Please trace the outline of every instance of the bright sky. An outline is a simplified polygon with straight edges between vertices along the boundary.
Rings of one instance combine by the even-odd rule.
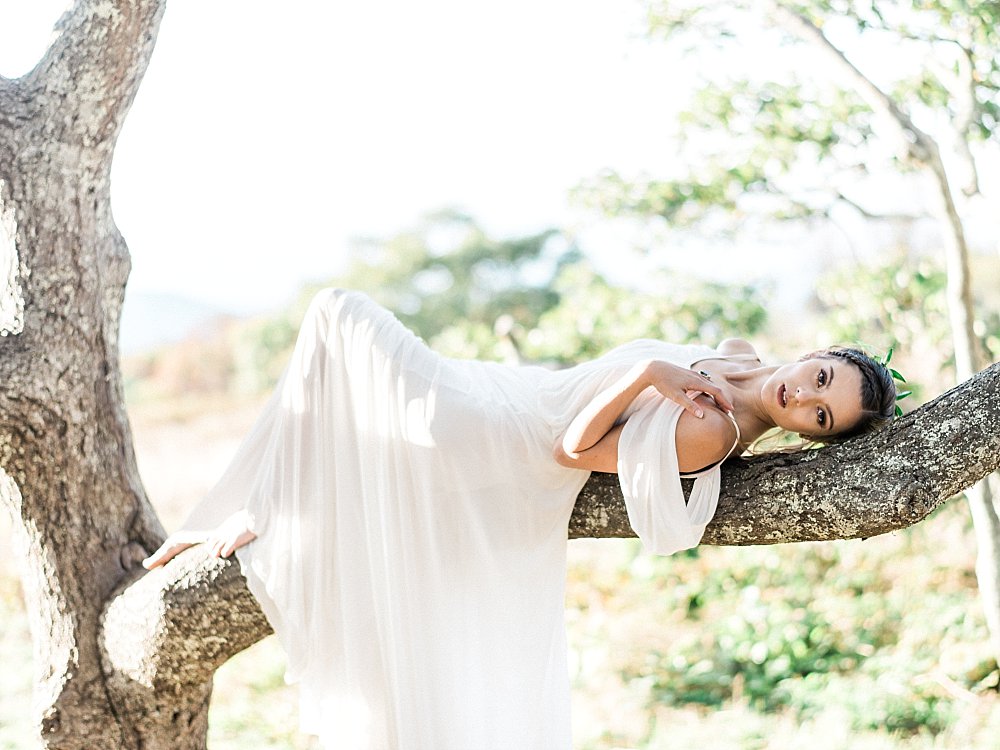
[[[371,0],[367,2],[288,0],[278,4],[261,0],[170,0],[153,57],[117,147],[112,190],[115,217],[130,246],[134,263],[129,292],[164,292],[237,312],[282,306],[304,281],[326,278],[340,269],[350,237],[393,235],[431,210],[452,206],[468,211],[496,235],[516,235],[558,225],[581,233],[586,249],[611,269],[642,270],[625,260],[628,239],[567,202],[570,188],[607,166],[624,173],[667,174],[676,157],[675,120],[702,65],[734,64],[703,55],[694,60],[660,42],[646,42],[639,0]],[[814,264],[838,255],[845,263],[886,240],[848,216],[841,231],[832,228],[823,236],[741,238],[669,253],[678,272],[739,281],[776,275],[779,292],[799,306],[810,289],[797,263],[794,278],[782,280],[780,272],[794,258]],[[0,75],[22,75],[41,57],[66,0],[0,0]],[[755,64],[773,74],[776,64],[774,40],[750,34],[737,52],[742,71]],[[799,49],[796,66],[809,64]]]
[[[237,0],[173,0],[168,4],[153,59],[119,141],[113,175],[113,211],[134,256],[130,291],[169,291],[243,311],[280,304],[305,280],[334,273],[352,235],[391,235],[428,211],[447,206],[462,207],[498,234],[514,234],[579,220],[567,203],[568,189],[603,167],[658,172],[669,153],[661,144],[685,95],[681,84],[687,77],[665,48],[642,40],[641,4],[620,0],[441,0],[362,2],[272,2]],[[27,72],[42,54],[65,0],[0,0],[0,72],[10,78]]]

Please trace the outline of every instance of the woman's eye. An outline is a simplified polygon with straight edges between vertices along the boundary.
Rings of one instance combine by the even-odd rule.
[[[819,385],[822,386],[826,384],[827,380],[827,376],[825,370],[820,370],[817,379]]]
[[[817,421],[820,427],[825,426],[826,420],[826,416],[825,411],[820,407],[817,411]]]

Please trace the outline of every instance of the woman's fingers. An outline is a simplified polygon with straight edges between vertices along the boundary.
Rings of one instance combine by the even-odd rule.
[[[716,402],[724,411],[733,412],[735,407],[722,389],[710,383],[706,383],[699,386],[703,392],[713,397]]]
[[[677,393],[675,396],[667,396],[685,409],[698,418],[702,418],[704,413],[702,408],[695,399],[702,391],[700,386]]]
[[[225,545],[225,540],[220,538],[215,538],[211,540],[209,548],[212,556],[219,557],[223,556],[222,551]]]
[[[728,412],[734,411],[734,405],[722,389],[711,381],[707,375],[663,361],[654,361],[649,369],[653,375],[652,383],[661,394],[677,403],[696,417],[701,418],[705,415],[703,408],[695,399],[699,393],[704,393],[712,397],[720,408]]]
[[[152,569],[161,566],[186,549],[192,546],[196,542],[186,542],[178,541],[168,538],[154,553],[142,561],[142,565],[147,569]]]
[[[256,538],[256,534],[245,528],[240,528],[234,524],[231,528],[220,528],[220,535],[209,541],[209,548],[212,555],[219,557],[228,558],[238,549],[252,541]]]
[[[204,543],[212,556],[228,558],[240,547],[252,541],[257,535],[247,529],[244,516],[235,514],[210,535],[200,532],[183,532],[171,536],[152,554],[141,562],[145,568],[152,569],[163,565],[176,556],[193,545]]]
[[[142,562],[144,568],[151,569],[161,566],[185,550],[192,546],[206,541],[207,536],[204,532],[192,531],[174,533],[167,538],[159,548]]]

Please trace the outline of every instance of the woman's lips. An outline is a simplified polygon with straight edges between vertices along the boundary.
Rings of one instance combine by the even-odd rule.
[[[778,403],[781,408],[785,408],[787,404],[786,395],[786,386],[783,384],[781,384],[778,389],[777,396]]]

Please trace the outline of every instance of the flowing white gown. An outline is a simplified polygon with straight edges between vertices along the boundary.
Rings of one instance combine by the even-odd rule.
[[[287,679],[301,684],[301,727],[337,750],[558,750],[570,747],[569,692],[563,606],[568,518],[589,472],[562,467],[552,459],[552,447],[581,407],[643,357],[658,357],[684,366],[718,355],[713,349],[642,340],[618,348],[598,360],[560,371],[449,359],[435,354],[388,312],[361,293],[326,289],[310,305],[290,363],[274,395],[217,486],[193,511],[182,529],[209,530],[238,509],[248,508],[257,539],[237,552],[246,579],[288,654]],[[650,389],[632,404],[620,443],[619,473],[632,524],[648,547],[663,554],[697,544],[718,500],[718,468],[699,478],[686,506],[678,479],[673,433],[681,409]]]

